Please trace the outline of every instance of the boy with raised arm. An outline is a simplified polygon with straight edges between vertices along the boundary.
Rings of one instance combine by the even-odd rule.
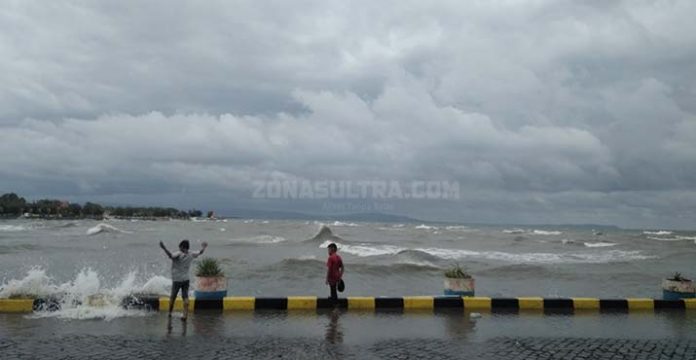
[[[190,266],[194,258],[202,254],[207,247],[207,242],[202,242],[202,247],[200,251],[189,251],[189,240],[182,240],[179,244],[179,251],[171,254],[161,240],[159,244],[166,254],[172,261],[171,273],[172,281],[172,286],[169,305],[169,317],[171,317],[176,297],[180,288],[183,301],[183,313],[182,320],[186,321],[188,313],[188,291],[190,282],[189,277]]]

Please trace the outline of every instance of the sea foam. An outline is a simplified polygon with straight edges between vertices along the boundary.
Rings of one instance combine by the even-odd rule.
[[[20,225],[0,225],[0,232],[17,232],[29,230],[25,227]]]
[[[348,245],[338,244],[339,251],[360,257],[395,255],[407,251],[424,253],[443,260],[450,260],[481,259],[514,263],[600,263],[621,262],[652,259],[654,256],[644,254],[640,251],[631,251],[611,250],[599,252],[543,253],[511,253],[499,251],[479,251],[463,249],[429,248],[416,248],[412,249],[390,245],[369,245],[365,244],[355,245]],[[326,248],[330,242],[326,241],[319,246]],[[599,247],[615,246],[603,242]]]
[[[128,273],[113,287],[105,287],[98,272],[90,268],[83,268],[78,272],[73,280],[62,283],[57,283],[41,268],[32,268],[23,278],[10,280],[0,287],[0,298],[26,297],[31,298],[56,298],[60,304],[60,309],[56,311],[38,311],[33,313],[31,317],[51,317],[75,319],[99,319],[110,320],[118,317],[131,316],[146,316],[146,311],[124,309],[122,305],[123,299],[134,294],[168,295],[172,280],[162,276],[152,276],[143,283],[137,282],[137,273],[133,271]]]

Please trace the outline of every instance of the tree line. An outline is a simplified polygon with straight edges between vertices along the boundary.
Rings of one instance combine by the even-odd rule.
[[[0,216],[7,217],[18,217],[22,216],[52,218],[102,218],[106,216],[129,218],[181,218],[200,217],[203,215],[202,211],[195,209],[188,210],[186,211],[169,207],[133,207],[129,206],[125,207],[103,206],[99,204],[88,202],[82,204],[52,199],[42,199],[30,202],[14,193],[7,193],[0,196]]]

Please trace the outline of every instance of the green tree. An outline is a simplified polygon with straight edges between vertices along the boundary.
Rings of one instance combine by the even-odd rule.
[[[82,213],[86,216],[98,217],[103,216],[104,212],[104,208],[101,205],[89,202],[86,202],[82,208]]]
[[[7,215],[15,215],[19,216],[24,212],[27,207],[26,200],[14,193],[7,193],[0,196],[0,214]]]

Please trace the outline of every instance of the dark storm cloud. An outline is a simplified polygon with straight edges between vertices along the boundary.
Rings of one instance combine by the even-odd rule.
[[[458,181],[463,189],[460,201],[404,202],[397,210],[416,216],[454,220],[536,222],[608,222],[633,226],[692,226],[696,178],[696,27],[691,17],[696,7],[691,1],[571,1],[377,2],[207,3],[181,2],[117,3],[17,1],[4,5],[0,16],[0,142],[0,187],[34,194],[117,199],[145,193],[163,202],[181,203],[193,193],[214,201],[226,196],[232,201],[251,191],[253,181],[271,178],[300,180],[343,179],[436,179]]]

